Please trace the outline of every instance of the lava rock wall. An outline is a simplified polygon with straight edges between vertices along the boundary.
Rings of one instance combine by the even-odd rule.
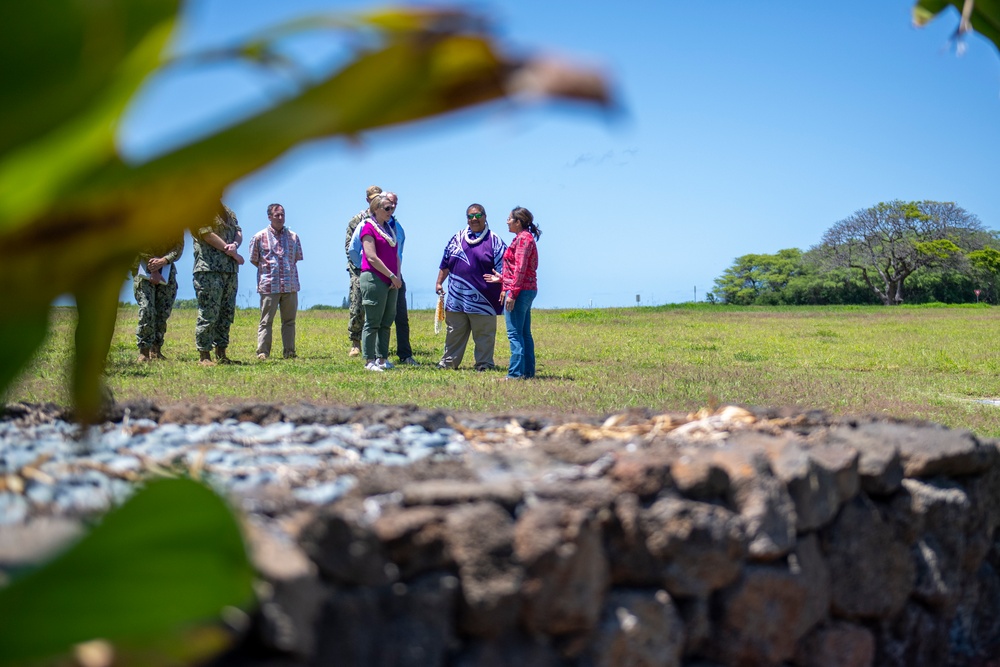
[[[484,443],[463,464],[437,467],[432,463],[366,476],[349,496],[299,519],[293,548],[306,565],[270,575],[251,632],[220,664],[461,667],[576,665],[590,667],[790,665],[816,667],[983,665],[1000,653],[1000,554],[995,537],[1000,518],[1000,455],[996,443],[934,425],[756,416],[740,420],[644,431],[632,438],[622,429],[549,428],[537,433],[514,433],[513,444]]]

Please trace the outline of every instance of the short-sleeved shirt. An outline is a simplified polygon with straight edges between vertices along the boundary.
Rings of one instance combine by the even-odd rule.
[[[393,274],[397,273],[399,265],[399,255],[397,251],[397,247],[393,247],[375,228],[376,222],[369,218],[362,223],[360,237],[370,236],[374,238],[376,255]],[[362,252],[361,258],[362,262],[361,267],[362,271],[370,271],[387,284],[391,284],[390,278],[380,271],[376,270],[370,265],[366,254]]]
[[[354,249],[353,242],[357,228],[359,227],[361,221],[365,219],[369,214],[368,208],[362,210],[349,221],[346,231],[345,246],[345,251],[348,261],[348,268],[354,271],[358,271],[360,264],[360,255],[358,251]]]
[[[356,223],[352,238],[348,241],[347,252],[349,265],[356,268],[361,266],[361,258],[363,251],[361,237],[361,225]],[[386,225],[395,233],[397,253],[401,264],[403,254],[403,250],[405,242],[405,232],[402,226],[393,215]],[[371,218],[366,214],[365,220]]]
[[[516,299],[521,290],[537,290],[537,280],[536,275],[538,260],[536,241],[528,230],[523,230],[516,235],[504,254],[503,261],[502,282],[504,291],[508,292],[510,296]]]
[[[178,261],[183,252],[184,244],[184,237],[182,233],[173,242],[157,246],[145,248],[134,258],[131,267],[132,275],[138,275],[140,264],[144,264],[153,258],[164,258],[168,261],[168,266]]]
[[[479,237],[472,237],[467,227],[455,234],[446,246],[439,268],[448,271],[448,286],[445,311],[473,314],[499,315],[503,308],[500,302],[501,285],[497,283],[488,283],[483,276],[502,269],[502,260],[507,245],[487,228]]]
[[[229,273],[238,273],[239,265],[236,259],[202,240],[202,236],[211,232],[216,234],[227,244],[235,242],[237,235],[242,233],[235,214],[229,207],[223,206],[224,210],[216,215],[214,220],[210,225],[199,228],[193,234],[194,273],[206,271],[211,271]]]
[[[259,232],[251,239],[249,250],[251,263],[257,265],[258,271],[257,291],[261,294],[276,294],[297,292],[301,289],[297,269],[297,262],[303,259],[301,244],[298,236],[285,226],[278,234],[269,224],[265,229]]]

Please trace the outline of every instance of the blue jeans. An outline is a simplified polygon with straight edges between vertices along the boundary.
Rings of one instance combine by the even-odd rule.
[[[525,378],[535,377],[535,354],[534,343],[530,327],[531,321],[531,305],[537,294],[537,290],[522,290],[515,300],[513,310],[504,310],[510,349],[510,358],[508,372],[508,377]]]

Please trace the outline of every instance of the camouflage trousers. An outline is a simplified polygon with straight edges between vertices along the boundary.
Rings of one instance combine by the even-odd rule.
[[[199,271],[194,273],[193,283],[198,305],[198,315],[195,334],[196,348],[200,351],[210,351],[214,347],[225,348],[229,347],[229,332],[234,319],[239,274],[213,271]]]
[[[176,270],[172,270],[169,282],[156,285],[151,284],[149,280],[135,277],[133,281],[134,296],[138,307],[138,322],[136,330],[136,340],[138,348],[143,349],[162,346],[167,328],[167,320],[171,313],[178,289],[178,284],[176,278]]]
[[[348,329],[349,337],[352,343],[359,345],[362,335],[362,331],[365,320],[360,287],[360,270],[348,268],[348,272],[350,276],[349,309],[349,318]]]

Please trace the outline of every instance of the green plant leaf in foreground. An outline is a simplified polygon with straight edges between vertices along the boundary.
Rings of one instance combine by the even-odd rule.
[[[956,34],[956,38],[960,38],[971,29],[979,33],[994,43],[995,47],[1000,48],[1000,0],[918,0],[912,12],[914,25],[921,28],[929,23],[948,7],[954,7],[963,17]]]
[[[180,630],[187,624],[218,618],[222,608],[247,604],[251,599],[253,574],[236,519],[224,500],[207,488],[189,479],[153,480],[121,507],[109,513],[91,532],[69,550],[0,591],[0,662],[24,661],[65,652],[75,644],[97,638],[115,641],[144,640]]]
[[[140,11],[129,14],[129,3],[114,4],[88,18],[130,25],[126,46],[100,60],[101,75],[79,95],[80,111],[71,117],[49,116],[48,133],[34,127],[37,138],[0,153],[0,284],[0,332],[12,340],[17,354],[0,357],[0,391],[4,390],[40,343],[35,326],[21,334],[11,322],[26,306],[37,309],[70,292],[88,312],[79,325],[95,327],[79,335],[72,394],[82,419],[94,419],[100,404],[99,377],[114,325],[109,284],[121,284],[128,261],[139,251],[211,218],[225,187],[302,142],[409,122],[512,96],[555,97],[608,106],[611,98],[602,75],[548,60],[526,60],[506,56],[486,31],[482,19],[460,10],[395,9],[350,16],[350,20],[298,20],[232,49],[233,58],[271,53],[270,42],[289,36],[289,24],[300,29],[339,26],[366,33],[369,46],[344,67],[260,114],[139,166],[126,164],[115,154],[113,135],[128,99],[155,67],[173,22],[168,0],[143,0]],[[8,32],[31,32],[30,13],[8,10]],[[28,109],[45,101],[44,93],[22,84],[27,95],[11,102]],[[2,83],[19,82],[23,75],[14,68],[4,68]],[[134,25],[141,25],[147,37],[137,36]],[[96,324],[107,316],[108,325]]]
[[[75,0],[45,0],[41,2],[0,2],[0,24],[6,28],[6,37],[0,44],[0,59],[4,64],[0,96],[0,154],[49,134],[52,130],[84,115],[83,110],[104,104],[108,90],[117,87],[131,75],[133,89],[146,76],[144,71],[123,72],[122,63],[152,37],[165,41],[177,11],[179,0],[105,0],[101,2],[79,2]],[[145,51],[152,54],[151,68],[157,64],[161,43]],[[121,106],[128,100],[129,92],[124,90]],[[114,126],[104,128],[104,132],[113,134]]]

